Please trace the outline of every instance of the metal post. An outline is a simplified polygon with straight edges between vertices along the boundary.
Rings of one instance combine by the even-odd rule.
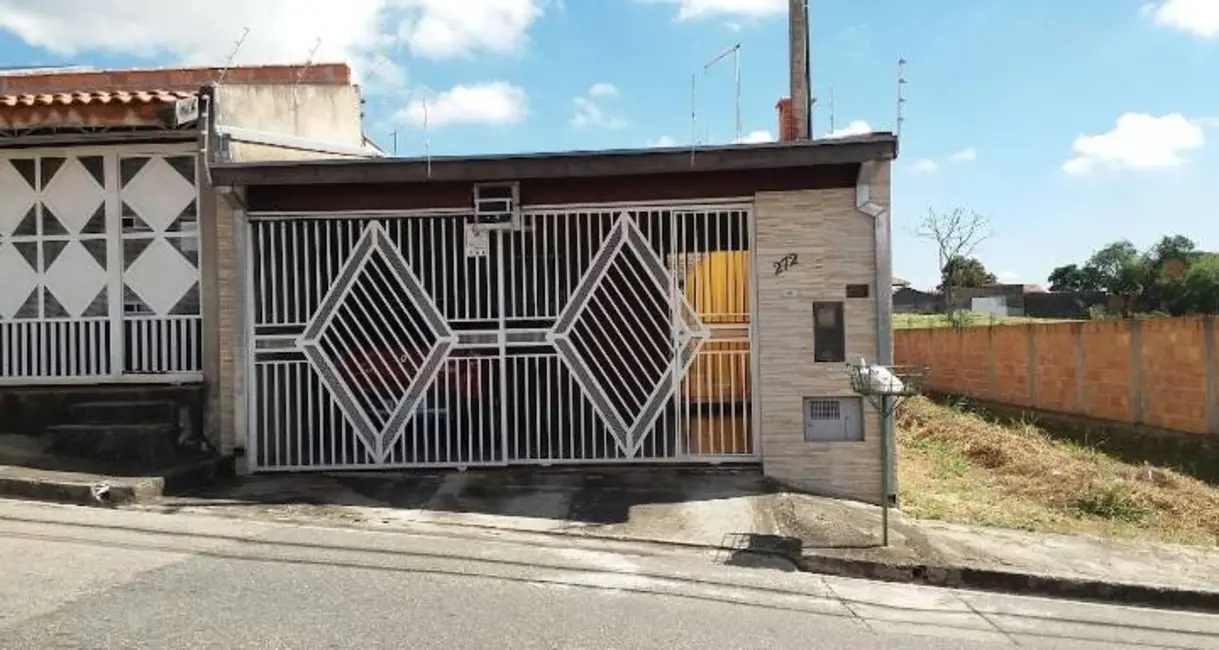
[[[882,395],[880,400],[881,408],[880,419],[881,429],[882,497],[881,511],[882,519],[882,546],[888,547],[889,543],[889,496],[892,480],[890,459],[891,455],[891,442],[887,433],[889,429],[888,424],[891,411],[891,404],[892,396]]]

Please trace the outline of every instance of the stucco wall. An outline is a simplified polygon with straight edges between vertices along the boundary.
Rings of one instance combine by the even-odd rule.
[[[342,85],[313,85],[264,84],[260,85],[222,85],[217,90],[217,124],[268,133],[293,136],[323,142],[359,147],[363,142],[360,96],[357,87]],[[342,157],[331,154],[242,142],[232,142],[229,152],[232,161],[289,160]]]
[[[813,363],[813,301],[843,301],[847,361],[877,360],[877,321],[875,291],[875,239],[873,218],[856,210],[854,188],[758,194],[755,199],[756,236],[757,312],[759,371],[755,408],[759,408],[764,472],[769,476],[820,493],[874,502],[882,500],[880,431],[878,413],[864,400],[865,439],[861,442],[806,442],[804,438],[804,397],[853,396],[844,363]],[[888,163],[881,165],[871,198],[886,207],[889,203]],[[846,298],[846,284],[868,284],[869,298]],[[777,276],[774,262],[794,252],[798,263]]]
[[[226,454],[244,446],[244,417],[239,396],[244,389],[241,351],[243,344],[244,301],[241,284],[240,239],[241,220],[227,199],[212,192],[212,227],[207,229],[212,262],[204,271],[212,276],[204,282],[206,311],[204,327],[206,340],[212,343],[207,363],[208,403],[204,424],[209,436]],[[302,85],[294,91],[292,85],[266,84],[262,85],[228,85],[217,88],[217,122],[222,125],[349,146],[360,146],[363,141],[359,93],[355,87],[339,85]],[[332,154],[233,141],[229,150],[232,161],[297,160],[342,157]]]

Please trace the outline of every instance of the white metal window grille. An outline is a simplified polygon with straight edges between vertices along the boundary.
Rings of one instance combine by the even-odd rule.
[[[250,226],[253,339],[249,453],[256,470],[618,462],[717,462],[756,459],[751,413],[749,213],[743,206],[530,210],[522,214],[519,229],[485,231],[486,241],[470,247],[469,215],[304,219],[252,217]]]
[[[0,156],[0,295],[0,384],[50,383],[118,380],[131,373],[156,373],[174,381],[196,377],[201,368],[198,308],[179,326],[159,329],[148,336],[129,331],[126,277],[138,275],[142,266],[146,286],[174,281],[174,267],[153,251],[132,271],[133,260],[124,255],[120,154],[128,149],[111,147],[21,151]],[[141,196],[132,198],[154,212],[166,208],[166,193],[176,189],[194,199],[196,192],[193,176],[173,186],[156,179],[144,183]],[[134,367],[125,362],[133,349],[140,346],[175,362]],[[188,270],[197,288],[199,274],[197,253]],[[194,165],[191,154],[179,156]],[[142,375],[145,380],[156,380],[156,376]]]
[[[812,397],[804,399],[805,423],[805,440],[818,442],[859,441],[864,440],[864,426],[862,412],[862,398],[852,396],[850,397]]]

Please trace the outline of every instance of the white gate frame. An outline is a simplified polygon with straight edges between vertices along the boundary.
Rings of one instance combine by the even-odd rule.
[[[106,319],[110,326],[110,344],[109,373],[91,375],[37,376],[0,376],[0,386],[30,386],[124,384],[173,384],[203,382],[203,372],[151,373],[128,373],[124,371],[125,338],[124,333],[125,316],[123,296],[124,278],[121,183],[118,163],[121,157],[145,155],[188,155],[195,159],[196,169],[195,189],[197,210],[204,205],[199,194],[201,172],[196,144],[191,142],[174,144],[130,144],[35,147],[18,150],[0,150],[0,158],[28,156],[32,158],[102,156],[105,169],[105,179],[114,181],[116,185],[103,187],[105,211],[105,238],[107,249],[107,284],[109,311]],[[198,267],[202,287],[205,260],[202,255],[203,223],[211,223],[213,216],[198,213],[196,222],[200,259]],[[72,319],[40,319],[24,321],[44,323],[72,322]],[[210,316],[201,309],[200,320],[205,320]],[[12,151],[19,151],[18,156],[11,155]],[[43,240],[39,238],[34,240],[40,244]]]
[[[254,285],[255,253],[253,245],[255,222],[290,220],[398,219],[429,217],[454,217],[470,214],[469,209],[361,210],[325,212],[293,211],[253,211],[234,209],[234,216],[239,258],[241,285],[238,289],[242,310],[238,365],[245,378],[238,389],[238,400],[245,412],[239,418],[238,447],[244,446],[247,468],[251,472],[354,470],[378,466],[327,465],[259,467],[257,373],[255,355],[255,331],[256,289]],[[561,204],[522,208],[522,216],[584,211],[671,210],[682,213],[734,210],[745,212],[747,250],[749,257],[746,300],[750,314],[748,325],[733,328],[746,330],[749,344],[750,415],[751,453],[721,456],[680,454],[675,457],[638,459],[632,458],[586,460],[507,460],[506,452],[497,465],[503,466],[647,463],[652,464],[676,464],[703,463],[715,465],[727,462],[760,462],[762,449],[760,396],[758,392],[759,362],[758,309],[756,249],[757,240],[756,213],[752,197],[695,201],[673,200]],[[507,315],[502,307],[498,313],[499,329],[497,341],[500,372],[506,373]],[[496,263],[500,266],[496,290],[505,295],[502,247]],[[507,437],[507,408],[500,408],[499,414],[502,436]],[[411,468],[448,467],[453,465],[411,464]],[[500,381],[500,392],[507,391],[506,382]],[[671,362],[676,365],[682,363],[679,354]],[[556,323],[548,332],[552,334],[558,325],[557,316]],[[671,291],[677,291],[676,283],[671,283]]]

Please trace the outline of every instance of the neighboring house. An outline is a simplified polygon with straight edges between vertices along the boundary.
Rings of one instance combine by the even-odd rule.
[[[241,449],[251,472],[579,464],[752,463],[774,478],[830,494],[874,501],[881,500],[880,421],[872,407],[851,392],[844,361],[891,361],[889,177],[897,140],[888,133],[855,138],[716,147],[405,159],[215,163],[210,176],[228,200],[218,223],[233,223],[237,251],[225,251],[218,307],[222,362],[217,389],[223,401],[223,449]]]
[[[988,313],[1000,316],[1025,316],[1025,298],[1026,294],[1044,293],[1044,289],[1038,285],[996,283],[980,287],[955,287],[952,291],[952,309]]]
[[[894,313],[930,314],[939,312],[942,300],[938,293],[926,292],[911,288],[907,285],[899,288],[895,286],[892,299]]]
[[[0,429],[37,433],[49,426],[78,427],[72,434],[89,434],[104,408],[65,408],[71,402],[132,398],[135,386],[160,390],[159,395],[189,403],[195,437],[201,427],[218,447],[220,395],[214,380],[224,358],[233,352],[217,331],[217,307],[233,282],[232,227],[209,186],[204,154],[215,160],[241,160],[380,155],[366,146],[362,131],[360,97],[345,63],[312,65],[124,70],[53,69],[3,72],[0,82]],[[168,413],[165,419],[180,422],[179,414]]]

